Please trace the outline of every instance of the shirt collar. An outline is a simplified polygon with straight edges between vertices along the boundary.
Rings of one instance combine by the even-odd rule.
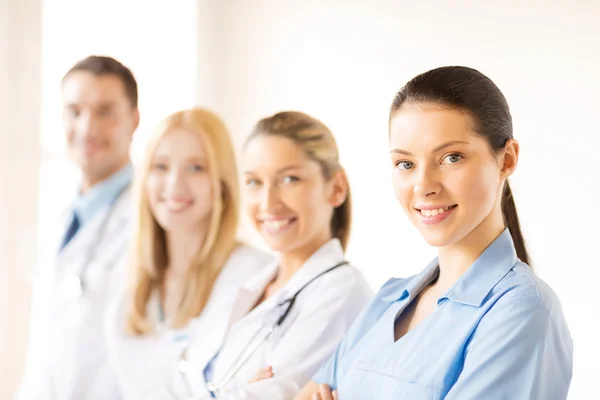
[[[334,238],[324,244],[308,258],[302,266],[292,277],[286,284],[280,294],[276,296],[280,301],[282,297],[288,298],[313,278],[344,260],[344,251],[339,240]],[[280,260],[278,257],[253,278],[243,285],[244,288],[252,292],[262,292],[267,284],[272,281],[275,277],[279,268]]]
[[[414,296],[419,293],[422,289],[436,278],[439,273],[438,262],[437,258],[428,264],[426,268],[422,272],[415,276],[408,279],[404,285],[394,285],[390,288],[390,292],[385,296],[381,299],[388,302],[393,302]]]
[[[517,260],[516,252],[508,227],[487,247],[474,263],[448,291],[445,295],[438,300],[438,304],[445,298],[458,303],[479,307],[493,288],[514,266]],[[392,302],[415,296],[428,284],[436,278],[439,273],[439,263],[437,257],[419,274],[412,278],[409,278],[405,284],[390,287],[390,292],[382,300]]]
[[[101,210],[105,207],[110,206],[122,190],[131,182],[133,175],[133,166],[128,164],[105,180],[95,185],[83,195],[80,194],[75,200],[73,204],[73,209],[79,219],[81,225],[87,223]]]
[[[490,292],[497,284],[515,265],[517,261],[517,256],[513,241],[509,230],[506,228],[484,251],[473,264],[447,293],[445,297],[452,301],[477,307],[481,306],[487,296]]]

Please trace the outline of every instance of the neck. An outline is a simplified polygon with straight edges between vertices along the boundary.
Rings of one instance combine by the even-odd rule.
[[[451,245],[446,246],[439,249],[438,254],[440,273],[435,285],[441,290],[445,291],[455,284],[455,283],[472,265],[485,250],[503,231],[505,227],[501,211],[498,211],[491,214],[478,226],[460,241]]]
[[[167,233],[166,238],[167,245],[168,263],[166,279],[176,278],[185,278],[195,257],[196,257],[206,237],[206,228],[197,228],[199,229],[171,231]]]
[[[119,163],[113,166],[109,169],[105,170],[100,173],[87,173],[84,171],[82,179],[81,190],[81,194],[84,194],[96,185],[108,179],[112,176],[118,172],[131,162],[129,158],[126,158]]]
[[[275,284],[278,288],[284,286],[291,278],[317,250],[331,239],[331,235],[322,235],[304,246],[295,250],[281,254],[281,260],[279,269]]]

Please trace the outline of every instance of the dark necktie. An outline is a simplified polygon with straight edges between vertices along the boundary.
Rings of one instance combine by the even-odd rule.
[[[74,238],[80,227],[80,221],[75,212],[73,212],[73,217],[70,224],[67,229],[61,248],[61,250]]]

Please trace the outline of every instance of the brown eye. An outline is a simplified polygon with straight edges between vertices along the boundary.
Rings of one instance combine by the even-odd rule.
[[[260,184],[260,182],[256,179],[252,178],[248,178],[245,183],[247,187],[252,188],[258,187]]]
[[[166,171],[168,168],[166,164],[162,162],[157,162],[152,164],[152,169],[158,171]]]
[[[194,164],[194,165],[189,166],[189,170],[192,172],[200,172],[204,171],[204,167],[202,165],[198,164]]]
[[[300,180],[298,177],[289,175],[287,176],[286,176],[282,179],[282,183],[287,184],[288,184],[292,183],[297,182]]]

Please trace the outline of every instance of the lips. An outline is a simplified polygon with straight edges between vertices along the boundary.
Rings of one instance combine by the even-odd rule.
[[[423,206],[415,208],[418,213],[420,217],[422,222],[429,225],[439,223],[447,219],[455,210],[459,206],[455,205],[442,205],[438,206]]]
[[[271,234],[283,232],[287,229],[297,221],[297,217],[277,217],[275,218],[270,218],[258,219],[261,230]]]
[[[194,203],[191,199],[170,199],[168,200],[163,200],[163,202],[168,210],[171,212],[179,212],[183,211],[189,207]]]
[[[451,209],[452,208],[457,207],[454,205],[452,206],[448,206],[430,209],[417,209],[423,216],[427,217],[436,216],[445,212]]]
[[[89,155],[91,155],[103,149],[104,147],[106,147],[99,143],[84,143],[80,145],[80,147],[84,154]]]

